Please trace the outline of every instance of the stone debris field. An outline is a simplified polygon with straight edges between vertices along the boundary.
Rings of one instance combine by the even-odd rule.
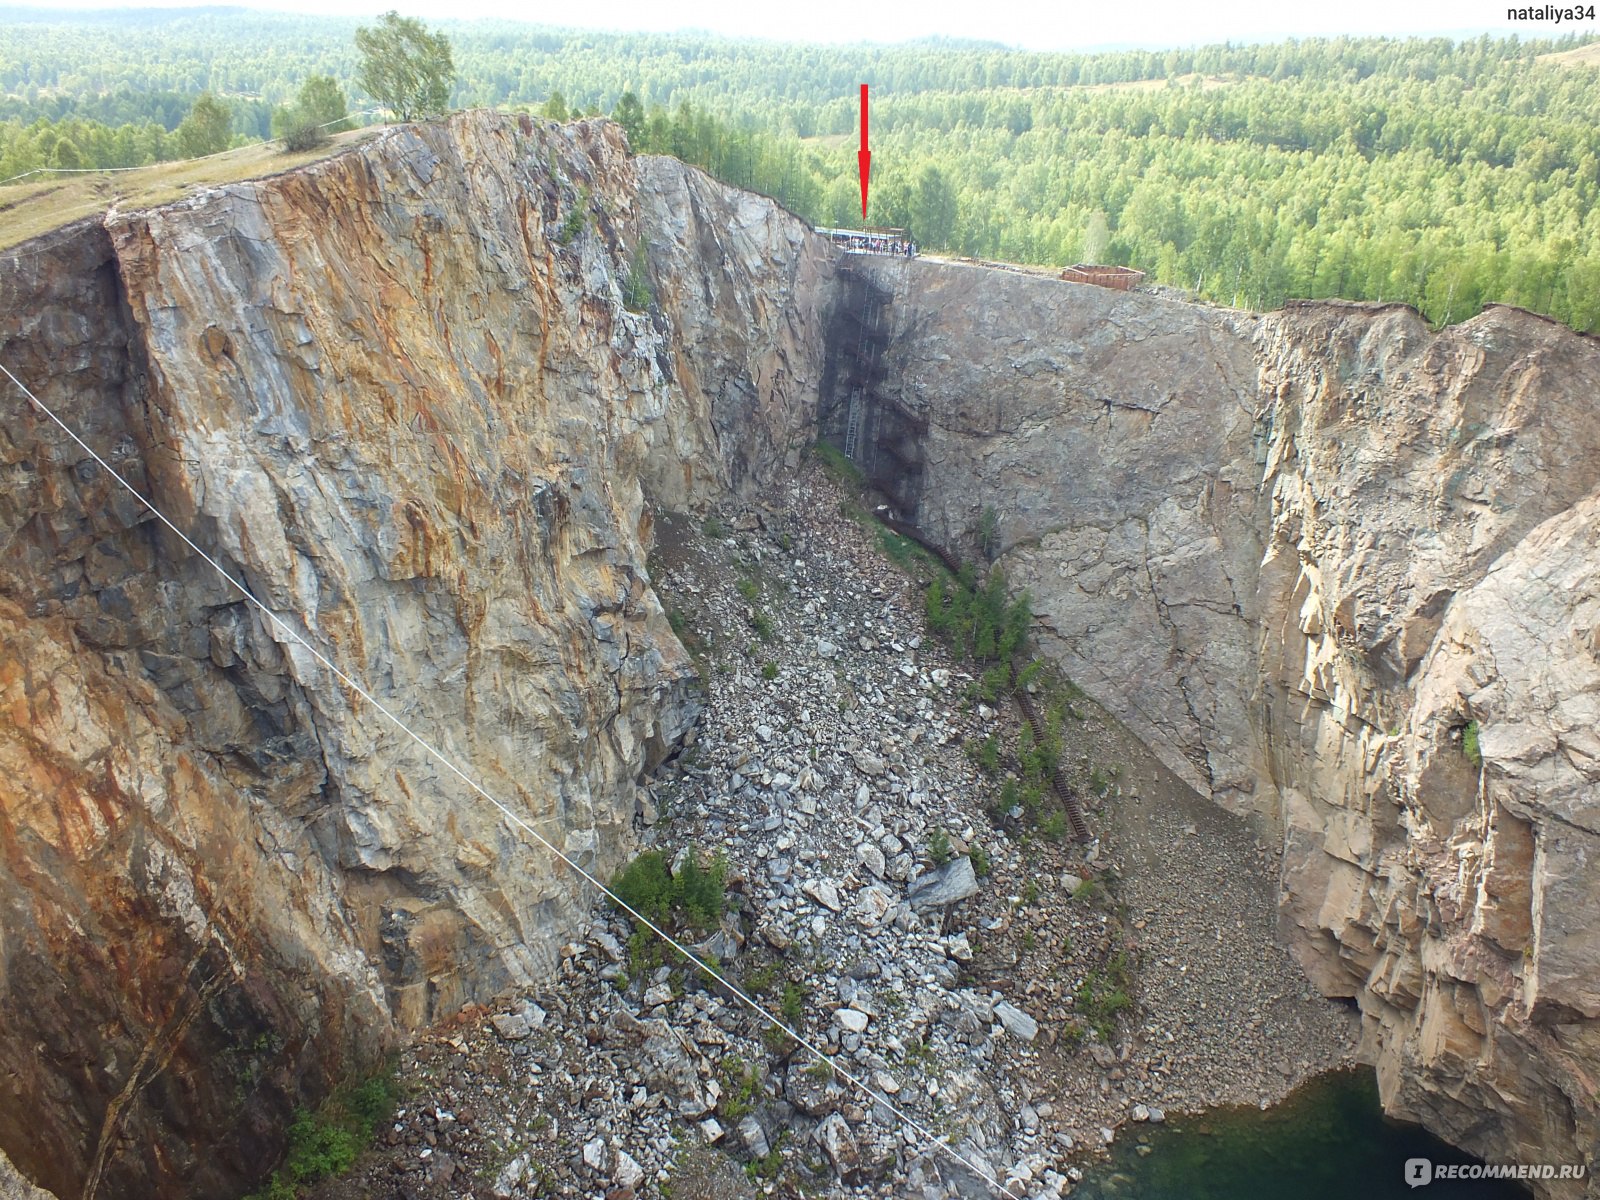
[[[563,949],[559,977],[536,994],[510,995],[423,1036],[401,1059],[399,1111],[356,1173],[317,1192],[318,1197],[629,1197],[844,1196],[970,1197],[1067,1195],[1119,1129],[1222,1103],[1269,1104],[1308,1076],[1350,1061],[1354,1020],[1347,1011],[1316,996],[1274,940],[1272,856],[1245,824],[1193,794],[1085,697],[1064,732],[1063,760],[1089,806],[1096,842],[1061,841],[995,806],[1002,780],[975,761],[985,738],[1016,745],[1017,714],[972,698],[976,676],[927,631],[920,579],[885,554],[877,528],[817,464],[809,464],[769,511],[660,519],[652,579],[704,677],[707,707],[688,744],[639,789],[641,840],[681,869],[691,853],[705,867],[724,857],[729,908],[719,927],[682,932],[705,961],[839,1064],[836,1072],[598,896],[590,929]],[[930,1133],[957,1148],[964,1162],[930,1144]]]

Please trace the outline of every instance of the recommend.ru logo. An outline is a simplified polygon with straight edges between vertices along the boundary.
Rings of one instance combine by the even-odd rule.
[[[1513,1180],[1582,1180],[1588,1175],[1588,1164],[1434,1163],[1428,1158],[1413,1158],[1405,1161],[1402,1177],[1410,1187],[1417,1188],[1437,1181],[1498,1179]]]

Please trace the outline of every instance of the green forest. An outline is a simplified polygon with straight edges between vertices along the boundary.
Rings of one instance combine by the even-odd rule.
[[[1093,260],[1140,267],[1153,279],[1217,302],[1266,309],[1289,298],[1334,296],[1413,303],[1439,324],[1466,319],[1490,301],[1522,306],[1600,332],[1600,67],[1572,60],[1582,41],[1328,39],[1152,52],[1053,54],[936,40],[885,46],[811,46],[688,35],[602,33],[482,21],[437,23],[454,48],[453,106],[523,108],[550,116],[615,114],[638,152],[673,153],[728,181],[766,193],[816,224],[860,225],[855,136],[858,84],[873,85],[872,223],[906,226],[927,249],[1046,266]],[[358,122],[380,119],[357,85],[356,21],[217,9],[74,14],[0,8],[0,180],[40,167],[125,167],[193,153],[217,123],[192,118],[197,101],[225,106],[223,144],[271,137],[274,116],[314,76],[337,79]]]

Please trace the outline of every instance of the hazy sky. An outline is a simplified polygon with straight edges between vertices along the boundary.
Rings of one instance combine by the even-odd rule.
[[[1111,45],[1159,48],[1229,40],[1259,40],[1320,34],[1518,34],[1529,38],[1598,30],[1595,23],[1508,22],[1506,4],[1482,0],[1274,0],[882,0],[868,5],[856,0],[804,0],[800,3],[765,0],[607,0],[602,4],[543,3],[514,0],[285,0],[249,6],[330,14],[369,15],[390,7],[426,18],[495,16],[557,25],[656,30],[695,28],[735,35],[811,41],[897,41],[929,35],[990,39],[1043,50]],[[115,0],[44,0],[45,7],[115,7]],[[139,7],[170,7],[176,0],[136,0]]]

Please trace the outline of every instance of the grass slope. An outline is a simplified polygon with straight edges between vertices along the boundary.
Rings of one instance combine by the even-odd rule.
[[[337,154],[371,139],[385,127],[372,126],[334,136],[329,143],[314,150],[296,154],[283,153],[277,142],[259,143],[206,158],[161,163],[131,171],[49,175],[0,188],[0,250],[7,249],[78,220],[111,210],[113,205],[122,210],[150,208],[181,199],[193,190],[273,175]]]

